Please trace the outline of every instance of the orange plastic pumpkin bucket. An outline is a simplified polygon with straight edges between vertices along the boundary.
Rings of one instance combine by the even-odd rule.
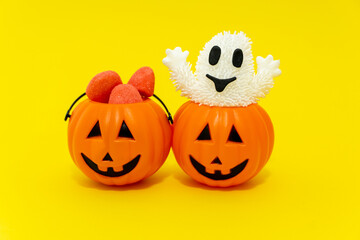
[[[70,118],[68,129],[68,146],[72,159],[82,172],[90,178],[101,183],[109,185],[123,185],[137,182],[152,175],[162,166],[168,155],[171,146],[172,130],[167,117],[161,107],[150,99],[147,99],[140,103],[120,104],[112,104],[95,102],[88,99],[79,104],[74,110]],[[65,119],[69,117],[69,112]]]

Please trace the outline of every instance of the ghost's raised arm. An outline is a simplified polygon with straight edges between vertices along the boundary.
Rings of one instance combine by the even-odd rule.
[[[268,55],[265,59],[259,56],[256,58],[257,66],[257,73],[254,77],[250,87],[252,92],[253,97],[257,99],[266,95],[273,86],[273,78],[278,76],[282,73],[281,72],[280,68],[279,70],[280,60],[273,60],[273,59],[272,55]]]
[[[188,57],[189,52],[187,51],[182,52],[181,47],[177,47],[173,50],[167,49],[166,52],[167,56],[163,60],[164,65],[168,67],[171,73],[171,79],[174,83],[177,90],[181,90],[183,96],[191,97],[193,89],[197,82],[195,77],[191,69],[191,64],[186,61],[187,55]]]

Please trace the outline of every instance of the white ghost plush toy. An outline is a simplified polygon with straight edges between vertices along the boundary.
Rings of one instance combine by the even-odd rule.
[[[191,70],[191,64],[186,61],[189,52],[177,47],[174,50],[166,49],[166,56],[162,62],[168,67],[171,73],[171,78],[174,82],[177,90],[181,90],[182,96],[186,96],[196,103],[212,106],[221,106],[233,107],[240,106],[244,107],[257,102],[259,98],[265,96],[273,85],[273,78],[282,74],[279,68],[280,60],[274,60],[270,54],[266,58],[256,57],[257,67],[257,74],[255,74],[253,56],[251,50],[251,41],[243,32],[231,34],[230,32],[224,32],[218,34],[205,44],[204,49],[199,53],[195,74]]]

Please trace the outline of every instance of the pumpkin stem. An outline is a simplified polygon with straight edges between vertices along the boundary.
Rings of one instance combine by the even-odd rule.
[[[171,114],[168,109],[164,103],[157,95],[153,94],[153,98],[154,97],[162,104],[166,111],[168,115],[168,119],[171,124],[173,124],[173,120]]]
[[[76,103],[77,102],[84,96],[87,94],[85,93],[84,93],[80,95],[72,104],[68,110],[65,116],[65,122],[70,116],[71,118],[70,112],[73,107]]]

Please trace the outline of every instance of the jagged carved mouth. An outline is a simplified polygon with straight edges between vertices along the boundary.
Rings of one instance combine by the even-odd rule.
[[[124,165],[123,166],[123,170],[118,172],[114,171],[113,167],[108,167],[107,171],[102,171],[99,169],[97,164],[95,163],[84,154],[82,152],[81,154],[85,162],[92,170],[101,175],[111,177],[119,177],[124,175],[132,171],[137,165],[141,156],[140,154],[138,155],[132,160]]]
[[[248,159],[244,160],[243,162],[231,169],[229,174],[222,174],[220,170],[216,170],[213,174],[211,173],[206,172],[206,168],[192,157],[193,156],[189,155],[190,159],[191,162],[194,168],[202,175],[213,180],[226,180],[232,178],[236,176],[241,172],[243,171],[246,166],[248,162]]]
[[[221,92],[225,89],[228,84],[236,80],[236,77],[234,77],[226,79],[220,79],[213,76],[209,74],[206,74],[206,77],[210,79],[215,84],[215,88],[217,92]]]

